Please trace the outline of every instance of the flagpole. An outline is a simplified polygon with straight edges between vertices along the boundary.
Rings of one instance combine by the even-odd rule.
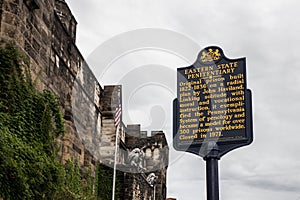
[[[112,196],[112,200],[115,200],[115,194],[116,178],[116,170],[117,158],[118,142],[119,129],[120,123],[116,128],[116,133],[115,146],[114,161],[113,179],[113,183]]]
[[[113,179],[112,199],[113,200],[115,200],[115,196],[116,182],[116,171],[117,159],[118,153],[117,155],[118,148],[118,144],[119,132],[121,131],[122,121],[122,90],[120,85],[118,86],[117,87],[117,94],[118,102],[114,120],[117,126],[116,127],[116,132],[115,145],[114,162]]]

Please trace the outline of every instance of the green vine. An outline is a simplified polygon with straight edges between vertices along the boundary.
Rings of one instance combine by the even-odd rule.
[[[95,178],[92,177],[92,172],[91,165],[87,171],[80,171],[80,167],[77,161],[73,160],[67,161],[65,165],[59,162],[58,157],[58,148],[55,139],[65,133],[63,117],[60,108],[58,98],[51,92],[46,90],[42,92],[37,91],[31,78],[29,66],[29,60],[21,53],[17,49],[14,44],[6,43],[0,41],[0,149],[0,199],[11,200],[41,199],[70,200],[94,200],[98,199],[105,200],[111,199],[112,191],[112,178],[113,174],[112,169],[105,168],[103,165],[98,164],[96,168]],[[118,180],[117,185],[116,196],[119,196],[121,186]]]
[[[0,195],[5,199],[34,199],[51,198],[63,187],[64,169],[57,159],[57,147],[54,139],[60,135],[64,135],[64,123],[56,96],[48,91],[38,92],[33,85],[29,71],[29,63],[23,54],[21,54],[13,44],[4,44],[2,41],[0,51],[0,153]]]
[[[113,169],[105,166],[106,165],[101,164],[97,164],[96,169],[96,179],[97,189],[96,193],[98,197],[102,200],[110,200],[112,197],[112,192],[113,186],[112,188],[113,182]],[[117,200],[120,195],[122,186],[119,176],[120,178],[120,171],[119,173],[118,171],[116,180],[115,197]]]

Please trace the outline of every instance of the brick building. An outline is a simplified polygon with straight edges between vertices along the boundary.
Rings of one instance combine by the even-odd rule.
[[[118,199],[153,199],[155,193],[156,200],[163,200],[166,196],[166,176],[168,161],[168,145],[164,133],[160,131],[152,132],[149,138],[145,132],[141,131],[139,125],[127,125],[122,124],[118,129],[114,124],[115,109],[119,98],[121,98],[121,91],[119,86],[101,86],[85,61],[76,45],[76,29],[77,23],[68,6],[64,0],[0,0],[0,39],[7,41],[14,41],[20,49],[29,57],[32,76],[36,83],[38,91],[47,89],[56,93],[59,97],[65,120],[66,135],[58,139],[60,143],[60,158],[63,163],[72,157],[78,161],[82,170],[91,165],[94,171],[96,161],[100,162],[111,168],[114,162],[115,142],[117,141],[118,148],[117,165],[125,183],[122,194]],[[128,154],[135,148],[140,148],[145,154],[144,164],[146,171],[142,173],[135,173],[128,163]],[[147,182],[144,177],[153,171],[158,178],[156,186],[152,187]],[[117,130],[119,136],[116,140]]]

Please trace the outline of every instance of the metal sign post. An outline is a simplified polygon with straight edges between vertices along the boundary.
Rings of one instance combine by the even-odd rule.
[[[209,142],[207,145],[207,149],[209,152],[206,157],[204,157],[205,162],[206,160],[206,175],[207,195],[207,200],[219,200],[219,187],[218,168],[218,164],[219,156],[218,158],[219,150],[219,149],[216,143],[214,142]]]
[[[216,158],[210,158],[206,160],[206,170],[207,188],[207,200],[219,200],[219,188],[218,169],[218,159]]]

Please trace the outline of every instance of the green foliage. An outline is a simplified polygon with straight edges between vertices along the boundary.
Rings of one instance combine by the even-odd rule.
[[[93,184],[92,172],[91,165],[89,165],[89,169],[83,174],[83,180],[84,178],[83,185],[83,190],[84,194],[86,194],[88,196],[93,196],[94,193],[93,188],[94,182]]]
[[[57,98],[49,91],[37,92],[31,80],[28,61],[12,44],[1,44],[0,53],[0,151],[0,195],[5,199],[34,199],[51,198],[63,187],[64,169],[57,159],[57,155],[56,144],[54,139],[60,135],[64,134],[64,123]]]
[[[66,172],[64,181],[64,185],[61,192],[56,194],[54,198],[56,200],[91,200],[95,199],[95,197],[92,189],[93,185],[92,181],[88,180],[92,180],[91,171],[91,169],[83,173],[83,177],[81,177],[80,168],[79,170],[78,161],[68,160],[65,165],[65,172]]]
[[[106,200],[110,200],[112,192],[112,169],[107,169],[103,166],[98,164],[96,168],[96,176],[93,182],[91,166],[86,172],[80,172],[80,168],[77,162],[73,160],[67,161],[64,166],[57,160],[57,146],[55,140],[57,137],[65,133],[64,126],[64,122],[57,97],[52,93],[48,91],[38,92],[35,87],[31,79],[29,67],[29,62],[24,55],[20,53],[14,45],[10,44],[4,44],[0,42],[0,152],[0,196],[6,200],[46,199],[65,200],[93,200],[97,199]],[[120,189],[119,181],[117,186],[116,197]]]
[[[102,200],[110,200],[112,196],[113,176],[113,169],[105,166],[101,164],[97,164],[96,169],[96,179],[95,177],[96,185],[95,183],[96,189],[95,194]],[[117,197],[120,195],[121,185],[119,178],[116,178],[116,184],[115,193],[115,197]]]
[[[70,191],[75,194],[80,195],[81,193],[81,189],[80,191],[81,185],[81,181],[80,172],[78,164],[78,162],[74,161],[75,162],[68,160],[65,166],[66,173],[65,182],[65,187]]]
[[[105,170],[105,168],[103,165],[99,164],[97,166],[97,171],[96,171],[98,178],[98,194],[97,194],[101,199],[102,200],[110,200],[112,195],[113,174],[108,170]]]

